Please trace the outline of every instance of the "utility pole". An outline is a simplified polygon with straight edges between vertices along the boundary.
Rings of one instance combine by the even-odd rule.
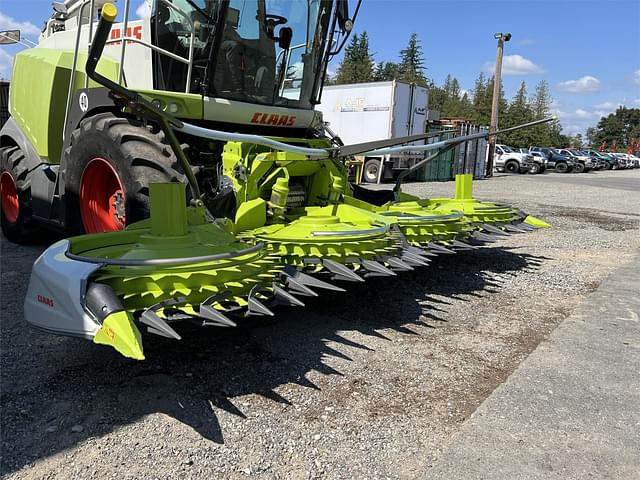
[[[493,91],[492,106],[490,126],[490,133],[497,131],[499,102],[500,94],[501,78],[503,55],[504,43],[509,41],[511,38],[511,33],[496,33],[494,36],[498,41],[495,69]],[[488,142],[488,156],[486,177],[493,177],[494,159],[496,140],[496,136],[490,136]]]

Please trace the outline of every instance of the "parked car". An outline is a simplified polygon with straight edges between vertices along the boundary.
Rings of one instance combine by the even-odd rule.
[[[567,149],[553,149],[553,151],[560,154],[568,157],[572,159],[575,163],[574,172],[579,173],[586,173],[594,169],[595,162],[593,162],[589,156],[585,155],[580,155],[571,150]]]
[[[625,169],[632,168],[632,163],[627,160],[626,154],[614,152],[610,152],[612,153],[607,153],[611,156],[612,156],[617,160],[618,164],[618,169]]]
[[[554,149],[547,147],[530,147],[529,150],[531,153],[538,152],[546,156],[547,160],[546,165],[547,169],[562,173],[568,173],[574,170],[576,163],[569,157],[554,152]]]
[[[516,151],[505,145],[498,144],[496,146],[494,158],[494,166],[497,171],[505,171],[509,173],[526,173],[530,171],[531,165],[533,160],[531,155],[527,153],[523,153]]]
[[[628,169],[639,168],[640,164],[640,159],[634,155],[625,153],[614,153],[610,154],[616,157],[621,165],[620,166],[624,163],[624,168]]]
[[[591,154],[592,151],[588,150],[576,150],[572,150],[579,155],[589,156],[592,160],[592,162],[596,165],[599,170],[603,170],[610,169],[611,165],[609,161],[603,157],[597,154],[599,152],[592,152],[595,154]]]
[[[619,168],[618,160],[614,157],[606,154],[602,152],[598,152],[593,150],[583,150],[584,153],[592,158],[592,161],[595,157],[598,161],[604,161],[604,168],[608,170],[614,169],[614,170]]]
[[[530,174],[538,174],[543,173],[546,169],[546,162],[547,160],[545,155],[539,154],[539,152],[529,152],[527,148],[511,148],[520,153],[531,155],[531,165],[529,171]]]

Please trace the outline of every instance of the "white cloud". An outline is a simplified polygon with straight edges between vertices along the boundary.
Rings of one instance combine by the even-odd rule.
[[[503,62],[502,71],[504,75],[521,75],[540,74],[544,73],[544,69],[530,60],[520,55],[515,54],[513,55],[508,55],[503,57]],[[495,62],[486,62],[483,67],[484,71],[492,74],[495,70]]]
[[[585,127],[580,125],[574,124],[570,124],[566,125],[563,125],[562,132],[563,134],[572,135],[579,133],[582,135],[586,134],[585,133]]]
[[[143,19],[150,18],[151,16],[151,9],[149,1],[145,1],[141,4],[140,4],[136,10],[136,14],[139,18]]]
[[[534,39],[530,38],[526,38],[516,42],[516,45],[523,46],[533,45],[537,42]]]
[[[4,49],[0,48],[0,79],[9,79],[11,76],[11,71],[12,67],[13,57],[7,53]]]
[[[577,93],[590,92],[594,92],[599,90],[601,84],[600,80],[592,76],[587,75],[575,80],[571,80],[559,83],[557,86],[558,90]]]
[[[608,101],[596,105],[595,107],[599,109],[610,110],[615,110],[617,107],[622,105],[622,103],[618,102],[614,102]]]
[[[640,106],[640,98],[639,98],[632,100],[632,104],[635,105]]]
[[[23,35],[36,35],[40,34],[41,30],[30,22],[20,22],[5,14],[0,11],[0,30],[12,30],[19,29]]]
[[[577,109],[570,115],[577,118],[584,119],[591,118],[594,114],[583,109]]]
[[[633,83],[640,85],[640,69],[638,69],[634,71],[633,76]]]

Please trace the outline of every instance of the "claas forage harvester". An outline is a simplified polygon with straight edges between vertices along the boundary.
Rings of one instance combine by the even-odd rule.
[[[477,135],[417,146],[428,134],[346,146],[326,132],[320,112],[313,110],[320,98],[327,65],[345,43],[360,5],[350,19],[346,0],[318,0],[306,2],[163,0],[150,1],[150,15],[142,19],[129,19],[130,1],[125,1],[121,19],[114,5],[101,0],[69,0],[55,5],[36,46],[16,54],[10,94],[10,118],[0,132],[1,230],[11,242],[29,241],[42,227],[55,228],[73,235],[50,246],[34,263],[25,303],[25,317],[32,326],[51,333],[83,337],[110,346],[129,358],[144,359],[141,331],[180,340],[179,322],[228,327],[249,315],[272,315],[275,305],[303,306],[303,298],[377,276],[389,276],[428,265],[430,256],[474,248],[501,235],[529,231],[547,224],[510,207],[473,200],[469,175],[458,177],[455,198],[420,199],[401,192],[400,180],[393,191],[376,192],[349,184],[346,160],[357,154],[383,153],[391,149],[424,149],[429,158]]]

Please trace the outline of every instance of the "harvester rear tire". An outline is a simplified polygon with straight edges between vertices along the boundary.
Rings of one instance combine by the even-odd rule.
[[[17,147],[5,147],[0,149],[0,214],[1,228],[4,235],[10,242],[23,243],[31,241],[37,228],[31,218],[31,194],[30,181],[23,152]]]
[[[132,119],[115,116],[111,113],[101,113],[83,120],[72,134],[70,145],[64,152],[63,160],[66,172],[65,193],[66,215],[65,225],[71,233],[77,234],[119,230],[132,223],[148,218],[149,214],[149,183],[180,182],[185,183],[185,177],[179,170],[175,154],[166,143],[162,131],[156,132]]]

